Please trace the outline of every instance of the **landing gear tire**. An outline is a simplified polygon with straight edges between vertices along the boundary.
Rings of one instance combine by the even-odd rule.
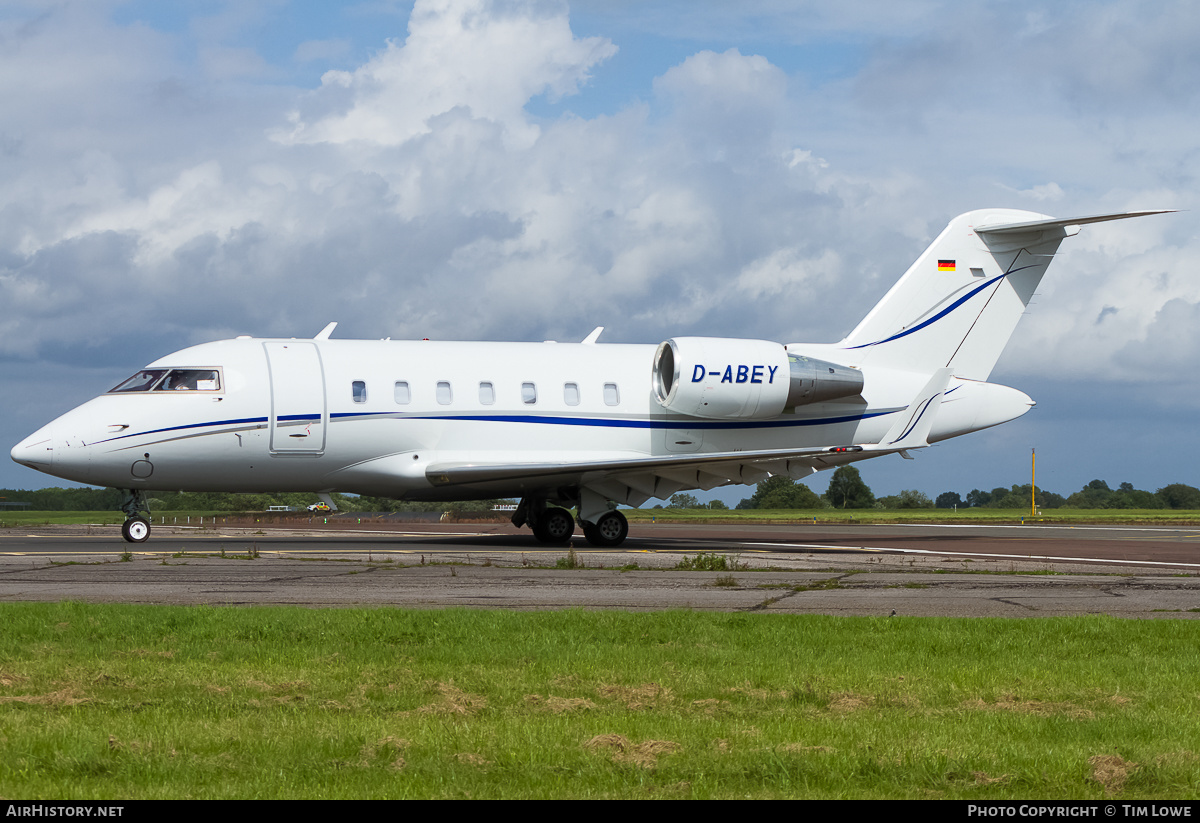
[[[573,535],[575,525],[573,516],[567,510],[560,508],[546,508],[533,527],[533,531],[536,538],[543,543],[559,545],[567,543]]]
[[[150,526],[147,520],[141,517],[133,517],[125,521],[122,526],[122,536],[127,542],[134,543],[141,543],[146,541],[150,534]]]
[[[585,537],[591,545],[606,548],[613,548],[623,543],[628,534],[628,522],[624,515],[615,510],[607,512],[599,517],[596,523],[585,527],[584,531]]]

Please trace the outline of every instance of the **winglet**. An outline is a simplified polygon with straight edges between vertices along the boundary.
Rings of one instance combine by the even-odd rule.
[[[931,378],[906,409],[900,418],[880,441],[875,449],[902,452],[907,449],[920,448],[929,446],[927,438],[953,371],[948,368],[936,370]]]
[[[595,344],[605,327],[601,326],[596,328],[582,341],[582,344],[589,344],[587,345]]]
[[[326,340],[330,339],[332,333],[338,324],[336,321],[330,323],[319,332],[313,339],[316,340]]]

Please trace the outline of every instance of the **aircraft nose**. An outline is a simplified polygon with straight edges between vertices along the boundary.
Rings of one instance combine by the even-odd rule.
[[[26,438],[11,449],[10,454],[11,459],[18,463],[34,469],[43,469],[48,468],[52,465],[54,452],[52,437],[43,429]]]
[[[95,414],[84,405],[47,424],[10,449],[10,457],[17,463],[53,476],[84,483],[89,482],[92,469],[92,448],[84,441],[89,429],[89,419]]]

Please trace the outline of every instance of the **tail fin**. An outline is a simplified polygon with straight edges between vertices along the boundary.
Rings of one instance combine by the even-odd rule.
[[[985,381],[1007,343],[1062,240],[1077,233],[1083,224],[1161,213],[1147,211],[1058,219],[1027,211],[994,209],[970,212],[956,217],[895,285],[837,348],[861,351],[862,363],[928,373],[941,368],[949,368],[959,377]]]

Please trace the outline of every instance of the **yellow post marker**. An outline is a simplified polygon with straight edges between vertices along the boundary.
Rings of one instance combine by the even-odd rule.
[[[1031,448],[1031,516],[1036,516],[1036,450]]]

